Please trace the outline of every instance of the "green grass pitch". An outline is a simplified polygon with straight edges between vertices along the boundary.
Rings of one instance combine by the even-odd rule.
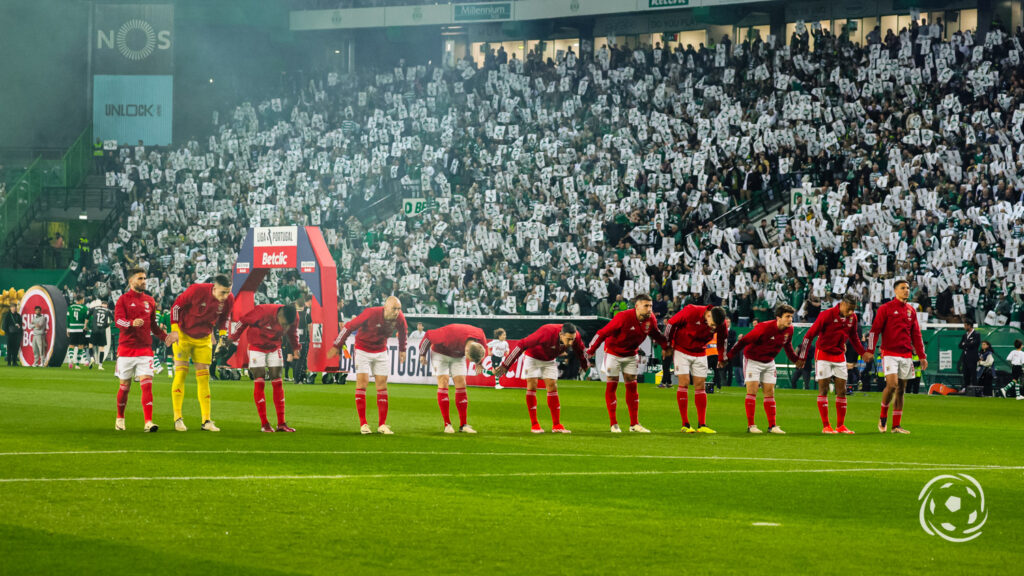
[[[479,435],[443,435],[434,386],[391,385],[389,421],[397,435],[359,436],[352,386],[287,386],[288,420],[297,434],[260,434],[249,382],[213,382],[213,413],[222,433],[200,432],[193,373],[186,382],[186,434],[173,431],[169,376],[157,376],[154,389],[158,434],[143,434],[138,385],[129,399],[126,432],[114,432],[116,382],[109,370],[0,368],[0,573],[7,574],[667,574],[987,574],[1011,572],[1024,552],[1024,402],[999,399],[908,396],[904,421],[912,436],[877,433],[879,393],[852,396],[847,419],[856,436],[822,436],[813,392],[779,390],[779,422],[788,436],[747,436],[741,388],[735,387],[709,396],[709,422],[718,435],[681,435],[674,392],[641,383],[641,421],[655,433],[610,435],[601,383],[566,382],[559,387],[564,421],[573,435],[530,435],[522,390],[470,389],[470,419]],[[925,533],[919,522],[919,492],[937,474],[973,475],[983,488],[989,517],[978,539],[953,544]],[[539,412],[546,429],[551,421],[541,392]],[[620,386],[620,422],[629,423]],[[371,424],[377,417],[372,391],[368,399]],[[759,400],[757,424],[767,428]]]

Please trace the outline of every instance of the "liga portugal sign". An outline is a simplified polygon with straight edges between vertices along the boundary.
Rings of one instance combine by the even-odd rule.
[[[45,357],[42,362],[43,366],[60,367],[68,349],[66,318],[68,305],[66,299],[56,286],[48,285],[37,285],[27,290],[21,301],[19,312],[22,318],[23,330],[20,359],[23,366],[32,366],[36,361],[32,345],[32,322],[37,306],[41,308],[41,314],[47,318],[47,330],[45,338]]]
[[[253,229],[253,240],[254,244],[253,257],[253,268],[297,268],[298,229],[295,225],[289,227],[258,227]]]

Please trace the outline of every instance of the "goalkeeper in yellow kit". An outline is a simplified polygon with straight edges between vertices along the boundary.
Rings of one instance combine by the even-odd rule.
[[[227,329],[234,301],[231,291],[231,280],[225,275],[216,275],[211,283],[193,284],[175,300],[171,310],[172,331],[179,333],[179,340],[173,345],[174,367],[174,378],[172,384],[172,398],[176,431],[187,431],[182,415],[182,408],[184,397],[184,382],[188,372],[190,359],[195,365],[198,397],[202,414],[202,431],[220,431],[211,419],[210,398],[210,366],[213,356],[214,331]]]

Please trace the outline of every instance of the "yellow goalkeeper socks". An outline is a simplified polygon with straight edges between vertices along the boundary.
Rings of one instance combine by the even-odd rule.
[[[202,420],[204,423],[210,419],[211,407],[210,409],[211,399],[209,377],[210,373],[208,369],[196,370],[197,388],[197,392],[202,414]]]
[[[174,366],[174,377],[172,383],[172,399],[174,415],[175,420],[182,418],[182,408],[184,396],[184,384],[186,376],[188,372],[188,367],[184,366]]]

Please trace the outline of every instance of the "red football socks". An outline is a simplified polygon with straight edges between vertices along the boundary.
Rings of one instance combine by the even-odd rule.
[[[687,386],[679,385],[677,389],[677,401],[683,426],[689,426],[688,413],[688,391]]]
[[[547,401],[552,419],[552,425],[556,426],[560,425],[560,404],[557,392],[548,391],[546,395]]]
[[[367,425],[366,412],[366,389],[356,389],[355,394],[355,402],[360,423],[360,426]]]
[[[894,410],[892,424],[893,428],[900,427],[901,423],[902,414],[902,410]]]
[[[277,416],[277,421],[279,426],[285,424],[285,397],[282,379],[279,378],[272,381],[273,399]]]
[[[838,397],[836,401],[837,409],[837,426],[842,426],[844,425],[847,408],[847,401],[846,397]]]
[[[269,426],[269,422],[267,418],[267,411],[265,395],[265,379],[261,378],[257,378],[254,382],[254,399],[261,422],[262,426]]]
[[[438,389],[437,394],[437,401],[444,423],[446,426],[451,424],[450,417],[450,408],[449,393],[447,389]]]
[[[527,390],[526,395],[526,401],[531,421],[532,426],[535,427],[539,426],[539,422],[537,418],[537,405],[536,390]]]
[[[631,426],[639,425],[638,418],[639,405],[637,383],[635,382],[625,382],[626,393],[625,396],[629,414]]]
[[[131,380],[120,384],[117,396],[117,418],[124,418],[125,409],[131,385]]]
[[[888,405],[883,403],[881,406],[880,415],[880,419],[886,419],[888,415],[888,410],[889,406]]]
[[[379,426],[385,425],[388,413],[388,393],[385,389],[377,392],[378,418]]]
[[[756,396],[752,394],[747,394],[745,398],[745,409],[748,423],[748,427],[754,425],[756,400]]]
[[[468,395],[467,391],[464,387],[463,389],[456,389],[456,394],[455,394],[457,409],[460,421],[460,426],[466,426],[468,419]]]
[[[822,422],[824,427],[830,426],[829,417],[828,399],[827,396],[818,395],[817,399],[817,403]],[[838,405],[838,398],[837,403]]]
[[[148,376],[143,376],[140,381],[141,395],[141,400],[143,408],[144,419],[147,423],[152,420],[153,406],[152,383],[152,378]]]
[[[769,429],[776,426],[776,403],[774,397],[765,397],[763,400],[763,407],[767,417]]]
[[[705,390],[697,390],[695,394],[695,403],[698,414],[698,421],[700,428],[706,425],[707,394]]]
[[[605,393],[606,405],[611,425],[613,426],[617,424],[617,390],[618,380],[609,380],[606,384],[606,389]]]

